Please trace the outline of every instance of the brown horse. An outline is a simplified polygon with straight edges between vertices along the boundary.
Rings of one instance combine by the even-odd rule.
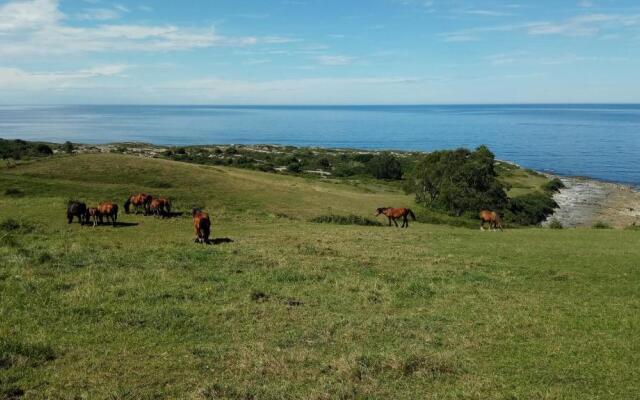
[[[110,202],[102,202],[98,205],[97,210],[99,214],[98,217],[101,223],[103,223],[103,217],[106,217],[108,223],[111,218],[111,222],[115,228],[118,214],[118,205],[114,203]]]
[[[92,221],[93,223],[93,227],[97,226],[98,220],[99,219],[101,215],[99,211],[98,212],[98,208],[93,207],[87,209],[86,220],[88,222]]]
[[[161,197],[159,198],[154,198],[151,202],[149,208],[150,213],[158,217],[171,217],[171,201],[167,198]]]
[[[378,208],[377,211],[376,217],[382,214],[388,218],[390,227],[392,220],[396,227],[398,227],[396,220],[400,218],[403,218],[402,228],[408,228],[409,226],[408,215],[416,222],[416,217],[412,210],[405,208],[393,208],[385,207],[383,208]]]
[[[210,229],[211,225],[210,219],[208,214],[198,209],[194,208],[192,211],[193,220],[196,236],[195,241],[196,243],[209,244]]]
[[[484,224],[489,222],[489,229],[492,230],[501,229],[499,230],[503,231],[502,221],[498,213],[493,211],[486,210],[482,210],[479,215],[481,221],[480,228],[484,232]]]
[[[148,215],[150,211],[150,204],[152,200],[152,196],[144,193],[140,193],[138,194],[133,194],[125,201],[124,206],[125,211],[128,215],[130,212],[130,206],[133,205],[135,209],[135,213],[137,214],[141,207],[143,209],[144,215]]]

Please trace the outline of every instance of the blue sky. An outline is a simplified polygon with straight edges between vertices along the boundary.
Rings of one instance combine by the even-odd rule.
[[[460,0],[250,0],[117,1],[105,0],[0,0],[0,104],[114,103],[171,104],[390,104],[640,102],[640,3],[636,0],[540,0],[536,1]]]

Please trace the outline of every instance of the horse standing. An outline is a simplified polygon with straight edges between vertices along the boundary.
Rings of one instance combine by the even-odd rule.
[[[128,215],[130,212],[130,206],[133,204],[136,215],[142,207],[144,215],[148,215],[150,211],[150,205],[153,199],[153,196],[143,193],[133,194],[125,201],[124,206],[125,211]]]
[[[198,209],[194,208],[192,211],[193,220],[196,236],[194,242],[198,243],[207,244],[211,243],[209,240],[211,224],[209,214],[205,213]]]
[[[67,207],[67,216],[68,224],[72,224],[74,217],[78,218],[81,225],[84,225],[85,221],[87,221],[86,218],[87,207],[86,204],[78,201],[69,201]]]
[[[377,211],[376,217],[382,214],[388,218],[389,222],[389,226],[391,226],[392,220],[396,227],[398,226],[396,219],[403,218],[402,228],[409,228],[409,223],[408,219],[409,215],[415,222],[416,218],[412,210],[405,208],[393,208],[385,207],[383,208],[378,208]]]
[[[115,228],[118,215],[118,205],[114,203],[110,202],[103,202],[98,205],[97,210],[99,214],[98,217],[101,223],[103,223],[103,217],[106,217],[108,223],[110,219]]]
[[[503,231],[502,221],[498,213],[493,211],[482,210],[479,215],[481,221],[480,226],[481,231],[484,231],[484,227],[485,223],[489,223],[489,229],[492,230],[501,229],[499,230]]]
[[[101,215],[98,209],[98,208],[93,207],[87,209],[86,218],[87,223],[91,222],[92,220],[93,224],[93,228],[97,226],[98,221],[99,217],[101,220]]]

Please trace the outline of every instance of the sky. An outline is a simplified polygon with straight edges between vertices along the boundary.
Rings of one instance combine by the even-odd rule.
[[[305,0],[0,0],[0,104],[287,104],[493,104],[524,103],[640,103],[640,0]]]

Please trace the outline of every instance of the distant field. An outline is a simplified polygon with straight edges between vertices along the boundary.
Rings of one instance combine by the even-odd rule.
[[[640,231],[573,229],[569,230],[519,229],[498,233],[413,222],[409,229],[310,223],[309,219],[326,214],[356,215],[372,219],[375,207],[390,205],[415,207],[423,219],[424,215],[411,198],[392,186],[353,182],[349,184],[224,167],[205,166],[109,154],[48,158],[0,171],[0,398],[156,399],[161,398],[224,399],[386,399],[634,399],[640,391]],[[65,223],[65,203],[74,197],[92,204],[102,200],[122,202],[134,190],[173,197],[178,212],[200,205],[213,215],[213,238],[230,238],[234,242],[212,246],[195,245],[189,216],[163,220],[137,215],[121,215],[122,226],[90,228]],[[518,193],[537,190],[545,179],[518,169],[503,175]]]

